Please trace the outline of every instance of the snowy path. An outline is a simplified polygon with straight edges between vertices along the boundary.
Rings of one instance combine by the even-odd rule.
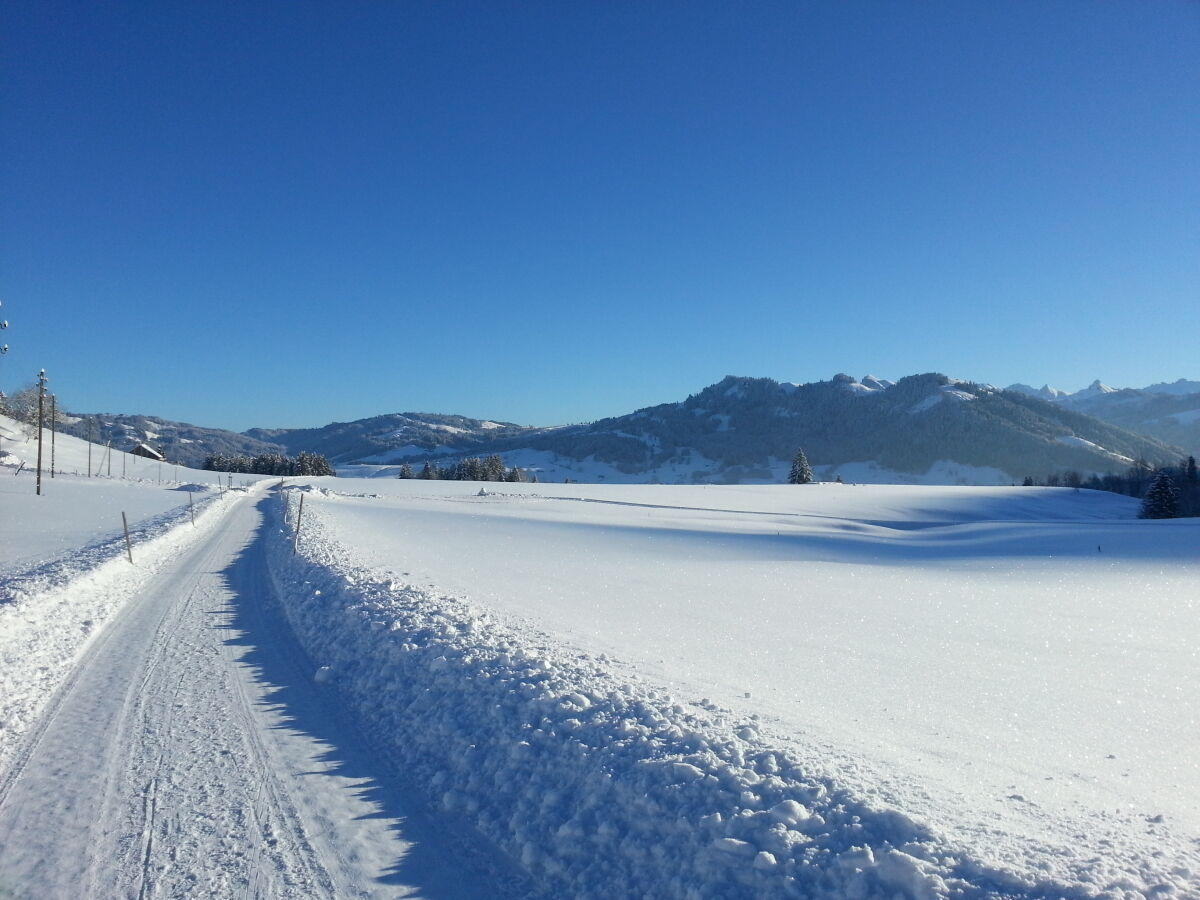
[[[348,721],[312,679],[312,667],[279,619],[262,556],[261,511],[251,497],[237,503],[221,527],[152,581],[94,641],[22,746],[0,785],[0,897],[222,897],[495,896],[495,888],[462,864],[462,850],[404,800]]]

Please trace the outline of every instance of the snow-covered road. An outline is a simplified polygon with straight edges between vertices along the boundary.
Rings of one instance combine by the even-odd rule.
[[[24,738],[0,787],[0,896],[31,897],[483,897],[497,894],[488,858],[424,818],[398,779],[389,776],[330,696],[313,679],[314,668],[281,622],[262,554],[262,495],[257,493],[235,502],[222,523],[151,581],[92,642],[33,730]]]

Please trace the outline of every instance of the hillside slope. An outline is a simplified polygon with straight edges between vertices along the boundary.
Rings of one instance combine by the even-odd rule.
[[[939,373],[906,377],[893,384],[841,375],[827,382],[794,385],[763,378],[728,377],[682,402],[656,406],[584,426],[547,432],[495,447],[499,451],[527,448],[577,460],[594,459],[630,476],[673,467],[677,480],[726,482],[778,479],[786,462],[801,445],[813,465],[833,468],[867,460],[896,473],[922,474],[944,461],[989,470],[992,481],[1070,470],[1103,472],[1121,470],[1139,457],[1155,462],[1177,460],[1180,450],[1051,403],[988,386],[954,381]]]

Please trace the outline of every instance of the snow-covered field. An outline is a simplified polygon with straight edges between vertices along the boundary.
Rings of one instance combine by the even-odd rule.
[[[1135,522],[1136,503],[1120,496],[1062,489],[871,487],[840,485],[736,487],[492,485],[328,479],[307,494],[300,557],[281,541],[274,559],[300,637],[407,765],[427,778],[444,807],[471,820],[554,890],[572,895],[772,893],[928,896],[977,891],[1043,896],[1195,895],[1200,879],[1200,741],[1197,601],[1200,596],[1200,522]]]
[[[55,478],[50,477],[49,431],[44,435],[42,495],[36,493],[37,445],[14,421],[0,415],[0,611],[0,772],[14,747],[69,672],[82,649],[140,586],[186,545],[219,521],[223,499],[214,473],[163,465],[123,454],[112,454],[117,473],[125,466],[127,477],[109,476],[103,447],[92,446],[92,472],[96,472],[104,458],[103,474],[87,477],[88,446],[84,441],[60,434],[55,441]],[[128,563],[121,513],[127,517],[135,565]]]
[[[592,456],[579,460],[540,450],[509,451],[504,454],[504,464],[531,472],[540,482],[578,482],[586,484],[689,484],[718,483],[726,479],[725,466],[688,448],[680,448],[676,458],[657,467],[635,473],[625,472]],[[1013,476],[995,468],[974,466],[947,460],[936,461],[924,474],[893,471],[872,460],[813,466],[814,473],[819,480],[835,481],[839,476],[843,481],[866,484],[961,485],[1013,485]],[[410,445],[379,456],[369,463],[344,465],[337,468],[341,476],[365,478],[397,478],[403,460],[419,472],[428,454],[428,449]],[[759,478],[739,473],[738,482],[746,484],[780,484],[787,480],[792,460],[771,458],[762,469]]]
[[[69,885],[77,868],[95,889],[202,896],[407,896],[454,882],[453,896],[656,897],[1200,897],[1200,623],[1200,520],[1137,521],[1129,498],[1072,489],[836,485],[789,486],[523,485],[348,479],[290,479],[282,496],[263,483],[221,494],[211,473],[185,472],[168,481],[57,476],[34,498],[31,476],[14,468],[31,450],[5,433],[0,500],[0,838],[0,890]],[[73,472],[87,446],[60,438],[59,467]],[[129,515],[136,565],[125,561],[120,511]],[[337,756],[354,748],[354,778],[338,776]],[[89,759],[76,777],[63,774],[75,747]],[[357,722],[333,724],[324,696]],[[297,553],[292,548],[301,495],[305,499]]]

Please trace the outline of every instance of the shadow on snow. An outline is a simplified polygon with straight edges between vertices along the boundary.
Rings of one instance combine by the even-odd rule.
[[[325,767],[300,774],[313,777],[332,775],[360,781],[346,788],[370,804],[376,812],[359,818],[381,818],[392,820],[390,828],[410,848],[377,878],[378,883],[416,888],[423,898],[458,898],[472,895],[471,880],[446,875],[452,869],[458,877],[471,867],[463,853],[477,861],[480,848],[471,846],[468,838],[446,832],[425,815],[411,788],[374,752],[349,711],[341,706],[334,690],[314,683],[315,665],[298,642],[282,612],[266,564],[265,527],[260,525],[252,539],[222,574],[230,594],[228,623],[214,626],[234,632],[225,644],[246,649],[238,661],[252,669],[254,680],[267,688],[263,703],[283,716],[282,727],[315,739],[324,749],[315,759]],[[481,872],[475,880],[481,886],[477,896],[494,896],[494,884],[487,890],[488,875]],[[259,503],[260,516],[271,499]]]

